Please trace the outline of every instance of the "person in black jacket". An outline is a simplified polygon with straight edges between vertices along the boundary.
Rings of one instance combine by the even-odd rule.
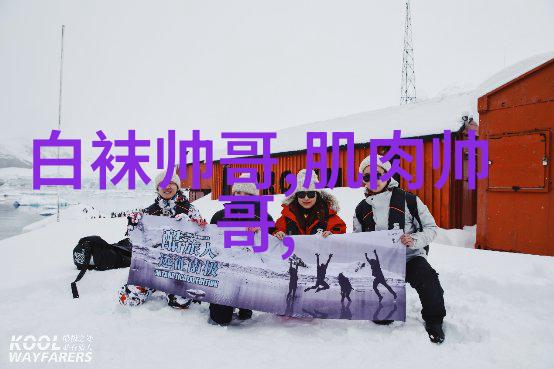
[[[333,255],[334,254],[329,254],[328,259],[326,263],[320,263],[319,255],[320,254],[316,253],[316,265],[317,271],[316,269],[317,274],[315,286],[308,287],[303,291],[306,292],[312,289],[316,289],[316,293],[322,290],[325,290],[330,288],[329,284],[325,280],[327,269]]]
[[[287,295],[287,299],[291,298],[295,299],[296,297],[296,293],[298,282],[298,269],[299,265],[297,262],[293,267],[293,262],[292,258],[289,258],[290,265],[289,266],[289,273],[290,277],[289,282],[289,290]]]
[[[259,196],[259,191],[254,183],[235,183],[232,188],[232,194],[235,196],[245,196],[245,199],[243,203],[253,203],[255,208],[255,218],[251,219],[239,218],[241,219],[225,218],[224,209],[219,211],[214,214],[210,222],[212,224],[216,224],[220,221],[246,221],[253,220],[258,221],[260,215],[259,202],[248,201],[247,196]],[[235,308],[228,306],[211,303],[209,308],[210,312],[210,322],[224,326],[230,324],[232,320]],[[248,309],[239,309],[238,316],[238,320],[246,320],[252,318],[252,311]],[[275,228],[269,228],[268,233],[272,234]],[[273,222],[273,218],[268,214],[268,221]],[[252,231],[259,232],[259,228],[251,228]],[[240,210],[236,208],[235,212],[239,212]],[[238,203],[236,200],[232,203]]]
[[[350,303],[352,301],[350,297],[350,294],[353,289],[353,288],[350,281],[343,273],[339,273],[338,278],[339,285],[341,289],[341,303],[344,302],[345,297]]]
[[[381,302],[383,298],[378,289],[378,285],[381,284],[392,294],[395,300],[397,299],[397,295],[395,292],[386,281],[381,268],[378,255],[375,249],[374,251],[375,259],[369,259],[367,253],[365,253],[365,257],[371,267],[372,271],[372,276],[374,277],[373,284],[373,288],[379,299],[379,302]]]
[[[162,216],[168,216],[179,220],[185,217],[191,221],[196,223],[203,228],[207,223],[203,218],[200,213],[188,200],[180,190],[180,178],[174,173],[169,184],[164,187],[160,185],[165,176],[165,172],[161,172],[156,177],[154,183],[156,191],[158,195],[153,204],[150,205],[141,212],[137,212],[131,213],[128,217],[127,235],[139,221],[143,214]],[[144,303],[155,290],[150,288],[134,285],[126,284],[119,289],[119,301],[122,305],[129,306],[136,306]],[[170,307],[181,309],[187,309],[191,302],[191,299],[178,296],[171,294],[167,294],[166,297]]]

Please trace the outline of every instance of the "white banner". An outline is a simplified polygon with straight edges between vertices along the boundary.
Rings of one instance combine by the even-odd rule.
[[[294,254],[287,261],[281,258],[285,248],[279,240],[271,236],[269,251],[262,253],[253,253],[250,248],[243,247],[223,248],[223,229],[210,224],[203,231],[196,224],[170,218],[145,215],[130,235],[133,246],[133,254],[129,277],[129,283],[153,288],[178,295],[208,302],[290,316],[342,319],[387,320],[405,320],[405,246],[398,241],[402,233],[398,230],[334,235],[324,238],[320,235],[292,236],[295,242]]]

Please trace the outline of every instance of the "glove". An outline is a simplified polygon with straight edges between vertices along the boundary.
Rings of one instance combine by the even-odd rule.
[[[128,221],[127,228],[126,236],[129,236],[129,232],[134,230],[134,228],[139,222],[142,217],[142,213],[138,212],[131,212],[127,217]]]
[[[174,219],[178,221],[182,221],[180,220],[184,219],[190,220],[190,218],[187,214],[181,213],[176,215],[175,215]]]
[[[204,230],[207,224],[206,220],[203,219],[191,218],[191,221],[199,225],[202,230]]]
[[[128,217],[128,225],[137,225],[142,217],[142,213],[138,212],[131,212]]]

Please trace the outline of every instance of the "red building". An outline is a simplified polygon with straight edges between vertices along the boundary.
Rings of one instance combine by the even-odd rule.
[[[433,214],[439,226],[443,228],[460,228],[465,225],[474,225],[476,221],[476,191],[468,188],[466,178],[457,181],[454,177],[454,155],[453,144],[450,153],[452,169],[444,186],[439,189],[434,186],[441,174],[440,169],[434,170],[432,164],[433,138],[441,140],[441,154],[443,154],[442,141],[444,130],[450,130],[453,141],[464,138],[468,129],[477,129],[468,113],[472,108],[473,94],[458,94],[425,101],[420,103],[400,106],[366,112],[320,122],[289,128],[277,132],[277,139],[272,142],[272,155],[278,162],[272,169],[272,188],[264,192],[278,194],[286,192],[285,176],[290,173],[296,174],[299,170],[306,167],[306,132],[310,131],[329,132],[338,131],[355,133],[355,171],[363,158],[369,154],[368,141],[372,138],[392,138],[394,129],[400,129],[404,138],[421,138],[424,143],[424,186],[415,192],[427,205]],[[214,158],[212,179],[201,181],[201,188],[190,191],[192,200],[211,192],[212,199],[216,199],[222,194],[228,194],[230,189],[226,184],[226,166],[222,166],[217,157]],[[344,147],[340,150],[339,176],[335,187],[346,186],[347,171],[346,151]],[[183,181],[183,187],[191,187],[192,169],[190,164],[187,168],[187,180]],[[408,163],[401,163],[404,168],[415,176],[415,165]],[[415,148],[407,146],[406,151],[414,156]],[[330,149],[327,156],[328,166],[332,165]],[[258,173],[262,175],[260,166]]]
[[[478,105],[481,137],[489,140],[489,179],[478,183],[478,209],[477,238],[476,247],[486,249],[511,251],[554,256],[554,192],[552,188],[553,171],[552,166],[552,133],[554,129],[554,54],[550,53],[527,60],[500,73],[489,82],[484,95],[479,98]]]

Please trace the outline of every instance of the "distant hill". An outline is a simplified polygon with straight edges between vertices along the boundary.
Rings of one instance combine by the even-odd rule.
[[[0,168],[6,168],[10,167],[21,168],[32,168],[32,139],[20,138],[2,138],[0,141]]]

